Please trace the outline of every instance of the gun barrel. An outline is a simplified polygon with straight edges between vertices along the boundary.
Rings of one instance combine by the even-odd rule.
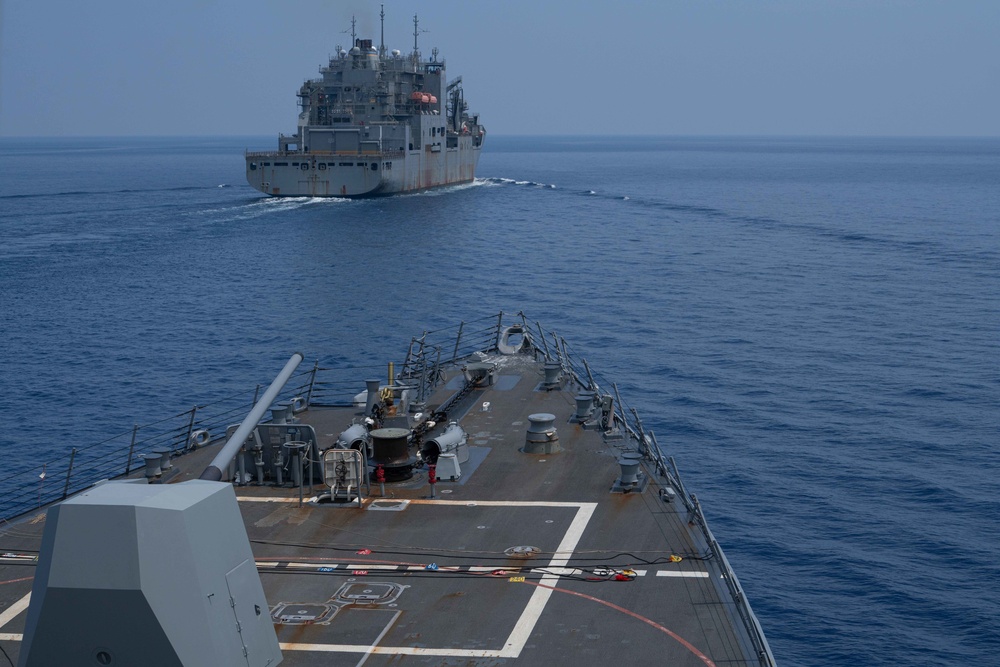
[[[277,397],[292,374],[305,357],[300,353],[294,353],[240,425],[213,460],[200,475],[200,479],[211,481],[221,481],[224,469],[228,467],[253,429],[257,426],[266,411]]]

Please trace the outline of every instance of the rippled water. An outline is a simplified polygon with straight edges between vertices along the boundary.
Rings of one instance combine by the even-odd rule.
[[[378,363],[400,358],[413,334],[504,310],[520,311],[554,329],[618,387],[678,463],[738,574],[781,665],[993,664],[1000,649],[998,446],[1000,423],[1000,140],[922,140],[489,138],[475,184],[428,193],[371,200],[266,199],[244,183],[241,150],[270,146],[269,138],[0,140],[0,419],[0,455],[5,469],[27,466],[222,393],[269,381],[293,350],[326,364]]]

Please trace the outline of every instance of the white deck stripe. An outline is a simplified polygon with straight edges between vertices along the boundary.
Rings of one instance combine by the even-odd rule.
[[[526,607],[506,642],[501,657],[517,658],[525,646],[553,591],[549,588],[536,586]],[[597,503],[579,503],[577,512],[556,552],[567,555],[553,558],[548,566],[561,568],[565,566],[580,540],[597,506]],[[540,582],[548,586],[554,586],[560,577],[552,574],[545,574]]]
[[[293,498],[264,496],[237,496],[238,502],[251,502],[274,503],[298,503],[298,498],[297,496]],[[308,498],[303,498],[303,502],[304,504],[312,500]]]
[[[346,653],[367,653],[383,655],[442,656],[446,657],[491,658],[502,657],[502,651],[492,650],[451,649],[441,648],[403,647],[388,647],[361,645],[323,644],[285,643],[279,643],[281,651],[304,651]]]
[[[433,656],[471,658],[517,658],[526,644],[552,593],[549,588],[535,587],[532,595],[501,650],[485,650],[407,647],[390,647],[358,645],[328,644],[280,643],[281,650],[344,653],[357,653],[387,655]],[[551,571],[543,575],[541,582],[550,586],[555,585],[559,577],[551,572],[572,571],[572,568],[565,568],[581,538],[596,508],[598,503],[512,501],[462,501],[425,499],[411,500],[411,504],[451,506],[520,507],[545,507],[578,508],[575,516],[556,550],[557,557],[553,558],[545,569]],[[350,565],[350,569],[380,569],[375,566],[358,566]]]
[[[402,612],[397,610],[390,621],[385,626],[362,657],[355,667],[361,667],[367,660],[371,656],[372,652],[376,649],[378,644],[394,624]]]
[[[335,563],[313,562],[274,561],[256,561],[257,568],[276,569],[280,567],[283,569],[317,569],[323,567],[333,569],[344,566]]]
[[[28,607],[30,601],[31,593],[29,592],[3,612],[0,616],[0,628],[2,628],[15,618],[19,613]]]
[[[703,578],[707,578],[710,576],[708,572],[700,571],[685,571],[661,570],[656,572],[656,577],[670,577]]]
[[[582,508],[588,506],[596,507],[596,503],[565,502],[551,501],[516,501],[450,500],[426,499],[412,499],[409,504],[428,505],[455,506],[473,507],[477,506],[484,507],[549,507]]]
[[[7,633],[0,633],[0,641],[15,641],[20,642],[23,638],[23,634]]]

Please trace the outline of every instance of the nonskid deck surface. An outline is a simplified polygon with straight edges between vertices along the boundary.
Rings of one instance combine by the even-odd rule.
[[[631,439],[605,439],[600,432],[571,422],[576,388],[566,383],[552,392],[541,389],[542,366],[528,357],[503,357],[494,386],[475,390],[449,414],[467,433],[472,454],[460,480],[438,482],[432,499],[425,469],[408,481],[386,485],[384,499],[376,484],[362,505],[299,503],[297,489],[249,485],[236,490],[286,665],[430,664],[435,665],[599,665],[618,663],[688,665],[758,664],[745,655],[718,569],[689,529],[687,510],[679,501],[662,501],[655,476],[643,493],[617,494],[609,492],[620,472],[616,458]],[[16,663],[33,568],[15,553],[38,551],[44,513],[3,529],[3,547],[9,555],[0,562],[0,644]],[[528,414],[553,413],[562,451],[554,454],[523,454]],[[327,447],[359,414],[352,408],[312,408],[299,417],[315,428],[321,447]],[[174,460],[183,470],[174,480],[194,479],[214,452],[207,448]],[[428,407],[442,404],[455,392],[452,381],[430,398]],[[517,547],[527,547],[528,558],[509,555]],[[671,554],[685,556],[681,562],[670,562]]]

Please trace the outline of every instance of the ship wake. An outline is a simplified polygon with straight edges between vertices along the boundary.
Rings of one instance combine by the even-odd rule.
[[[350,199],[337,197],[297,197],[277,198],[269,197],[249,201],[232,206],[220,207],[205,209],[194,212],[194,215],[214,216],[218,221],[227,222],[253,219],[269,214],[286,212],[314,206],[340,204],[351,201]]]
[[[525,186],[546,189],[556,189],[555,184],[548,184],[527,180],[519,180],[501,177],[487,177],[489,178],[475,179],[475,184],[485,186]]]

